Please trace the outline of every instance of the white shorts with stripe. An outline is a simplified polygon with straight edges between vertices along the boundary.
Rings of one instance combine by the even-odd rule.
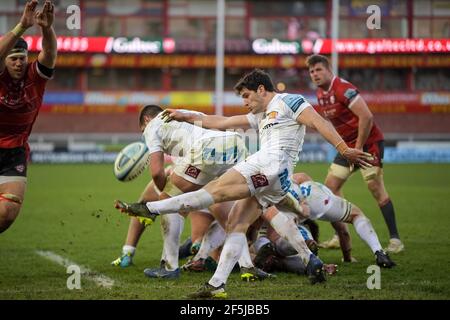
[[[347,200],[333,194],[331,190],[324,185],[320,183],[312,181],[308,181],[300,184],[300,198],[306,202],[310,208],[310,219],[315,220],[322,220],[331,222],[344,221],[349,217],[353,205]]]
[[[234,166],[245,159],[247,152],[244,139],[239,134],[227,134],[219,137],[211,137],[197,141],[191,149],[189,154],[179,157],[174,160],[174,173],[192,183],[199,185],[205,185],[221,175]]]
[[[264,209],[271,205],[279,203],[285,196],[287,192],[294,192],[292,189],[294,185],[291,180],[293,165],[284,154],[269,154],[262,149],[247,158],[246,160],[238,164],[233,168],[241,174],[247,180],[247,184],[252,196],[254,196]]]

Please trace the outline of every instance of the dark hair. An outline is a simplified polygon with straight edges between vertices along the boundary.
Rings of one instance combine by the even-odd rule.
[[[306,64],[308,68],[312,67],[318,63],[322,63],[325,67],[325,68],[330,69],[330,63],[327,57],[324,57],[326,56],[315,54],[317,55],[312,55],[306,58]]]
[[[16,42],[14,46],[14,48],[25,49],[23,50],[28,50],[28,45],[26,41],[21,37],[16,41]]]
[[[17,53],[24,54],[28,54],[28,45],[26,41],[22,38],[19,38],[16,42],[14,46],[8,53],[8,55],[15,54],[19,54]]]
[[[271,78],[269,74],[260,69],[255,69],[242,77],[237,83],[234,87],[235,92],[238,94],[245,88],[256,92],[259,86],[263,85],[266,91],[272,92],[275,91]]]
[[[145,121],[144,117],[146,116],[155,117],[161,112],[164,110],[159,106],[157,105],[146,105],[141,109],[139,117],[139,125],[141,126],[143,125]]]

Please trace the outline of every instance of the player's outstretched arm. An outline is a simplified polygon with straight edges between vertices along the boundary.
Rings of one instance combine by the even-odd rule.
[[[362,167],[366,168],[373,166],[366,161],[371,159],[372,157],[370,154],[354,148],[349,148],[345,142],[332,125],[332,124],[323,118],[311,107],[308,107],[298,116],[297,121],[299,123],[304,124],[312,128],[317,130],[324,138],[336,148],[340,154],[346,158],[349,162],[353,164],[357,164]]]
[[[41,11],[37,11],[35,16],[36,22],[41,28],[42,37],[42,50],[39,54],[38,59],[39,63],[48,68],[52,69],[55,67],[57,54],[57,44],[56,35],[52,25],[55,17],[54,10],[54,6],[52,2],[48,0],[46,0]]]
[[[22,16],[19,23],[9,32],[0,38],[0,73],[4,71],[5,66],[4,61],[8,53],[14,46],[17,40],[34,24],[35,20],[35,10],[38,2],[37,0],[27,1]]]
[[[205,128],[212,129],[224,130],[229,129],[246,129],[250,128],[250,124],[246,115],[242,115],[227,117],[223,116],[211,115],[205,115],[200,113],[194,112],[189,112],[181,111],[174,109],[166,109],[164,112],[166,113],[168,118],[178,121],[188,122]]]

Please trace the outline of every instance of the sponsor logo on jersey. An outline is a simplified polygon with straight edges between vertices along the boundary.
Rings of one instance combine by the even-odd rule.
[[[191,165],[190,164],[186,170],[185,169],[185,174],[196,179],[199,175],[201,171],[201,170]]]
[[[262,129],[263,130],[267,129],[276,125],[280,123],[276,122],[272,122],[274,123],[269,123],[265,125]]]
[[[256,189],[260,187],[268,186],[269,184],[268,180],[266,176],[262,174],[255,174],[257,175],[252,175],[251,178],[253,184],[255,188]]]

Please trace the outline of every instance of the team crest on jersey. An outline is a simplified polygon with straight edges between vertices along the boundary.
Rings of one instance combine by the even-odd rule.
[[[190,164],[186,170],[185,169],[185,174],[196,179],[199,175],[201,171],[201,170],[191,165]]]
[[[256,189],[260,187],[268,186],[269,184],[268,180],[266,176],[262,174],[251,175],[252,182],[255,188]]]
[[[275,111],[273,111],[267,114],[267,118],[270,120],[271,119],[276,119],[278,113]]]
[[[15,170],[20,173],[23,173],[25,169],[25,166],[22,164],[20,165],[15,166]]]
[[[333,104],[334,104],[336,100],[334,95],[333,94],[330,98],[330,103]]]

